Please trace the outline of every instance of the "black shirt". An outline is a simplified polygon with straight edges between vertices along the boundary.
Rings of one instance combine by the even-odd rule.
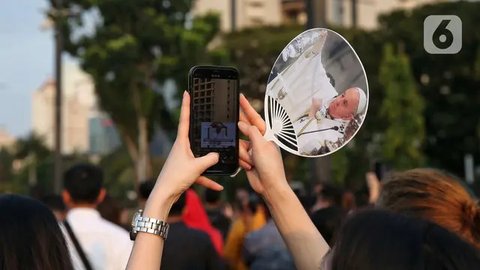
[[[223,263],[216,251],[208,235],[201,231],[187,227],[183,222],[171,223],[170,226],[168,237],[165,242],[162,257],[161,270],[209,270],[224,269]]]

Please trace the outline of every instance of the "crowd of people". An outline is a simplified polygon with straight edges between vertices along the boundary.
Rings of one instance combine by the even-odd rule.
[[[138,198],[143,217],[164,222],[169,226],[168,234],[161,235],[140,231],[133,235],[128,232],[130,225],[122,224],[121,211],[104,188],[102,169],[90,164],[78,164],[68,169],[64,175],[64,189],[61,195],[44,197],[41,201],[17,195],[0,195],[0,269],[235,269],[286,269],[336,269],[480,269],[480,209],[477,201],[460,180],[440,170],[420,168],[392,174],[380,183],[372,172],[365,175],[370,190],[364,197],[324,183],[317,184],[310,194],[298,187],[293,187],[286,179],[281,155],[277,146],[263,138],[265,124],[243,95],[240,99],[242,111],[238,129],[249,139],[240,143],[240,162],[248,177],[250,189],[237,189],[232,205],[222,200],[222,185],[200,174],[218,161],[218,154],[212,153],[199,158],[194,157],[189,147],[188,131],[189,123],[189,95],[184,93],[177,138],[158,178],[146,181],[139,187]],[[190,187],[195,183],[204,186],[199,193]]]

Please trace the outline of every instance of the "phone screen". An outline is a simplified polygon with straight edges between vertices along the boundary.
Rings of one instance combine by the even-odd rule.
[[[230,174],[234,173],[238,166],[238,133],[237,126],[239,109],[238,106],[238,72],[232,68],[208,67],[198,67],[191,71],[189,82],[189,86],[191,98],[191,107],[190,140],[192,151],[196,157],[202,156],[210,152],[216,152],[220,154],[220,158],[218,163],[206,171],[207,174]]]

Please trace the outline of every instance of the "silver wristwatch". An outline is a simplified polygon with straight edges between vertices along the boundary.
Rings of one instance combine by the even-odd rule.
[[[130,234],[130,239],[134,241],[138,232],[143,232],[152,234],[157,235],[161,237],[165,240],[168,235],[169,226],[166,222],[153,218],[145,217],[141,214],[143,214],[143,210],[139,209],[135,214],[132,220],[131,225],[132,226]]]

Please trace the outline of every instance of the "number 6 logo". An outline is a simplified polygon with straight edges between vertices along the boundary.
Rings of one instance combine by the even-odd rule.
[[[424,49],[431,54],[456,54],[462,49],[462,22],[458,16],[452,15],[430,15],[424,21]]]

